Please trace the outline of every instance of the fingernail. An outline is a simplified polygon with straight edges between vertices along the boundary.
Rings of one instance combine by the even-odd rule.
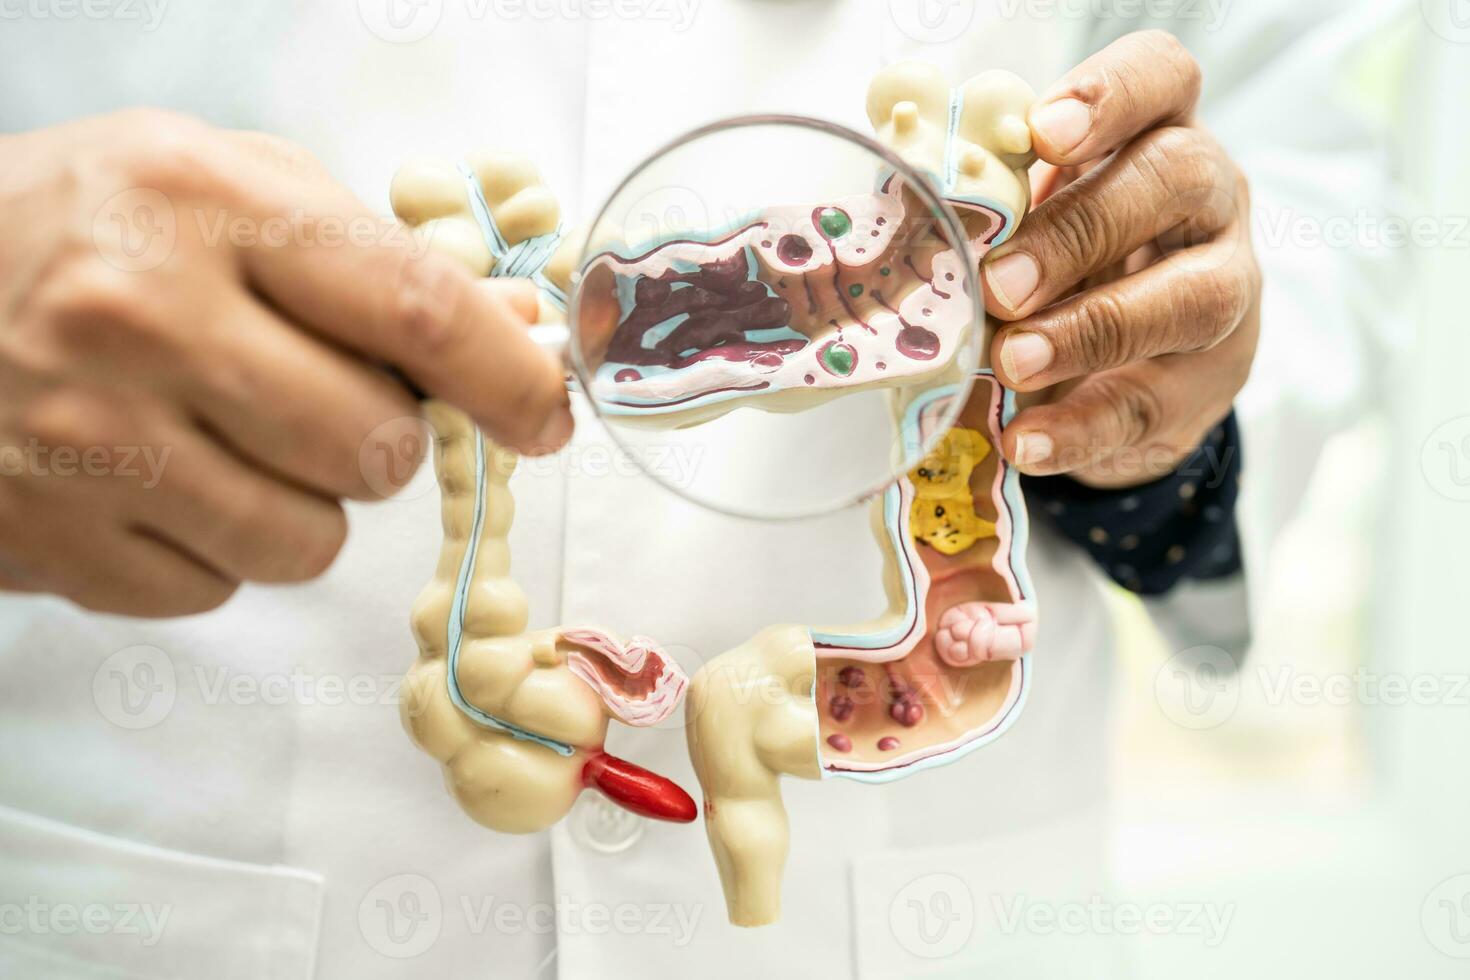
[[[1046,369],[1054,359],[1051,343],[1042,335],[1030,332],[1021,332],[1012,335],[1004,341],[1001,351],[1002,366],[1009,379],[1014,382],[1021,382]]]
[[[986,279],[996,298],[1009,310],[1018,310],[1032,295],[1038,287],[1040,275],[1039,265],[1028,253],[1017,251],[1003,256],[986,265]]]
[[[560,449],[571,437],[574,427],[574,419],[569,409],[560,407],[546,423],[533,442],[529,455],[545,455]]]
[[[1088,134],[1092,123],[1092,113],[1089,106],[1076,99],[1066,98],[1048,104],[1034,111],[1030,120],[1033,130],[1058,152],[1069,153],[1082,143]]]
[[[1044,433],[1034,432],[1018,436],[1016,444],[1016,461],[1018,465],[1029,465],[1043,462],[1051,458],[1054,450],[1054,444],[1052,439]]]

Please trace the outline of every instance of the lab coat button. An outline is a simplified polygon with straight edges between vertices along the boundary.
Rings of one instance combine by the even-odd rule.
[[[643,835],[645,821],[638,816],[619,807],[605,797],[595,792],[584,792],[575,806],[570,825],[572,836],[583,846],[598,853],[611,854],[623,853]]]

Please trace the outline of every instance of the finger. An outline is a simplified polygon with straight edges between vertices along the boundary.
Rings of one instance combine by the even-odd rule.
[[[1228,411],[1248,375],[1258,335],[1258,317],[1254,310],[1244,326],[1212,352],[1166,356],[1097,374],[1053,389],[1020,411],[1002,433],[1002,453],[1027,475],[1075,474],[1092,485],[1136,485],[1166,475]]]
[[[224,293],[199,329],[205,336],[197,348],[201,360],[194,371],[172,372],[167,383],[180,390],[187,409],[246,459],[324,495],[365,500],[381,499],[412,473],[386,472],[387,459],[363,450],[375,435],[387,439],[420,428],[417,402],[384,372],[293,327],[248,294]]]
[[[557,360],[537,347],[526,334],[527,321],[500,292],[477,287],[477,281],[451,258],[427,249],[399,226],[386,224],[378,240],[329,248],[292,245],[246,249],[245,258],[249,279],[289,317],[360,354],[395,365],[424,390],[463,409],[494,438],[522,452],[537,453],[558,449],[570,436],[573,424],[562,370]]]
[[[992,341],[991,361],[1004,385],[1020,391],[1036,390],[1070,379],[1161,355],[1207,350],[1230,335],[1251,309],[1259,293],[1259,272],[1250,251],[1235,231],[1207,244],[1170,255],[1150,267],[1112,283],[1088,291],[999,330]]]
[[[281,482],[249,466],[182,422],[159,438],[172,451],[155,484],[134,483],[128,514],[132,523],[230,580],[273,583],[306,581],[325,573],[346,539],[346,517],[337,503]]]
[[[1127,35],[1086,60],[1056,83],[1033,106],[1029,115],[1035,149],[1042,160],[1056,164],[1077,164],[1109,154],[1148,129],[1167,124],[1187,124],[1192,118],[1200,94],[1201,74],[1197,61],[1172,34],[1153,30]]]
[[[515,314],[521,318],[528,324],[536,323],[540,315],[540,291],[531,280],[512,278],[488,278],[479,283],[480,288],[501,299],[509,305]]]
[[[17,591],[55,593],[94,611],[143,616],[174,616],[206,611],[222,604],[234,593],[237,583],[197,560],[127,525],[119,511],[110,481],[122,479],[125,468],[108,465],[108,475],[46,476],[0,503],[0,511],[23,505],[26,519],[0,521],[0,547],[8,556],[0,570],[0,588]]]
[[[253,160],[287,179],[296,179],[318,185],[334,183],[329,171],[314,154],[294,142],[273,134],[246,130],[220,130],[220,135]]]
[[[1012,239],[986,257],[983,276],[987,308],[998,317],[1009,320],[1027,316],[1071,291],[1078,282],[1118,262],[1179,224],[1188,222],[1197,241],[1222,229],[1235,219],[1235,176],[1217,145],[1201,130],[1172,127],[1147,132],[1116,157],[1057,192],[1027,216]]]
[[[40,585],[28,577],[21,577],[0,573],[0,591],[19,593],[34,593],[43,591]]]
[[[152,618],[172,617],[202,613],[222,606],[238,590],[238,583],[224,577],[168,544],[155,539],[146,533],[120,531],[96,540],[88,556],[91,566],[86,577],[69,594],[70,598],[91,611]]]
[[[219,607],[233,595],[239,585],[171,546],[135,529],[109,526],[101,531],[65,535],[52,539],[63,567],[53,569],[48,591],[55,592],[94,612],[154,618],[181,616],[205,612]]]
[[[36,592],[44,590],[42,584],[37,581],[32,573],[26,569],[22,563],[7,553],[6,549],[0,547],[0,591],[21,592]]]

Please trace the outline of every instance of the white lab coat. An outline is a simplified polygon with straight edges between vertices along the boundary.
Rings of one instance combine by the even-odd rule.
[[[217,613],[165,623],[90,616],[53,599],[0,598],[0,975],[11,977],[267,978],[472,977],[1108,976],[1116,969],[1114,947],[1037,941],[1006,925],[1007,902],[1019,894],[1082,901],[1105,888],[1106,714],[1113,640],[1098,575],[1079,551],[1038,526],[1029,554],[1043,615],[1031,701],[1009,735],[956,765],[885,786],[786,781],[793,840],[780,924],[754,932],[729,927],[702,829],[641,822],[589,795],[549,834],[501,837],[472,824],[443,789],[438,765],[412,747],[399,726],[393,684],[416,655],[406,616],[440,549],[437,496],[426,472],[399,501],[351,508],[351,541],[324,579],[296,589],[248,587]],[[992,4],[726,0],[641,6],[669,16],[619,17],[620,6],[440,2],[441,28],[415,44],[386,43],[365,29],[357,1],[168,6],[153,29],[140,22],[26,16],[0,25],[0,125],[12,131],[128,104],[168,104],[225,124],[273,130],[307,145],[366,200],[383,207],[392,170],[406,155],[449,155],[489,143],[535,157],[570,215],[585,215],[629,165],[663,139],[716,116],[763,109],[815,114],[862,127],[865,84],[875,67],[903,57],[930,57],[957,79],[992,66],[1015,69],[1041,88],[1108,35],[1146,24],[1002,15]],[[606,437],[586,414],[564,462],[527,461],[515,479],[514,573],[532,600],[534,627],[592,622],[655,636],[692,668],[772,622],[862,619],[881,604],[876,550],[858,511],[795,528],[754,526],[696,511],[638,476],[605,469]],[[1192,39],[1210,72],[1221,137],[1272,176],[1285,176],[1328,142],[1354,146],[1340,118],[1282,119],[1284,100],[1310,100],[1320,54],[1346,5],[1259,1]],[[1271,273],[1264,358],[1307,340],[1276,340],[1282,311],[1321,308],[1329,281],[1347,282],[1352,257],[1322,249],[1284,264],[1312,262],[1310,283]],[[696,789],[677,723],[613,732],[613,750]],[[1231,632],[1243,633],[1239,587],[1211,586],[1169,601],[1161,615],[1176,626],[1204,608],[1224,607]],[[1348,406],[1346,392],[1297,387],[1325,406],[1313,422]],[[1339,334],[1333,343],[1350,372],[1361,363],[1361,343]],[[1263,384],[1261,418],[1270,419],[1285,403],[1277,383]],[[1373,173],[1340,154],[1337,182]],[[539,16],[547,10],[607,10],[607,16]],[[1302,191],[1283,178],[1264,193]]]

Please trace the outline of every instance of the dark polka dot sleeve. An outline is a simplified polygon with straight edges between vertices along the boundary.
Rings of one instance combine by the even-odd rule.
[[[1240,547],[1235,515],[1243,457],[1238,426],[1233,411],[1173,474],[1145,486],[1118,490],[1094,490],[1066,477],[1021,478],[1031,514],[1054,524],[1066,537],[1083,547],[1111,578],[1126,589],[1142,595],[1161,596],[1186,578],[1205,580],[1227,577],[1241,570]]]

